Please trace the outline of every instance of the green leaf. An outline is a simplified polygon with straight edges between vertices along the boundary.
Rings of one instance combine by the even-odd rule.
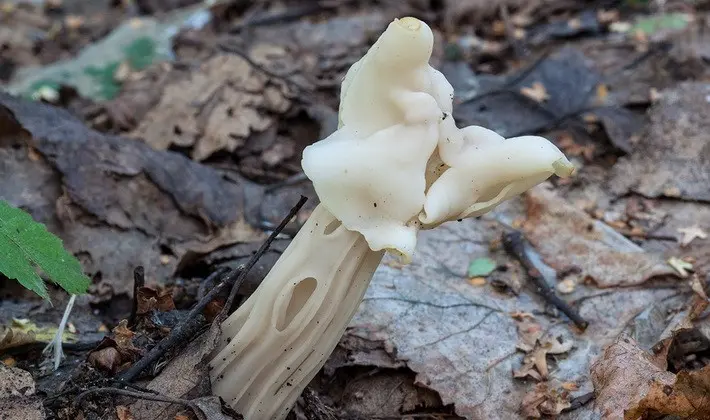
[[[478,258],[472,261],[469,265],[467,273],[469,277],[484,277],[488,275],[495,270],[497,266],[496,262],[489,258]]]
[[[688,26],[692,19],[689,14],[681,13],[671,13],[654,16],[639,18],[631,29],[631,34],[640,32],[646,35],[652,35],[660,31],[676,31],[685,29]]]
[[[37,271],[38,267],[51,281],[56,283],[71,294],[78,294],[85,293],[89,285],[89,280],[83,273],[79,261],[64,249],[60,239],[46,230],[44,225],[34,221],[30,215],[19,209],[14,208],[0,199],[0,271],[9,278],[15,279],[25,287],[46,299],[50,299],[44,283]]]

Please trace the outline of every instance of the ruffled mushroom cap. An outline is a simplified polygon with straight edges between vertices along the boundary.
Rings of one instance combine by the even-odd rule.
[[[501,203],[531,188],[554,174],[563,177],[569,176],[574,168],[561,151],[545,138],[534,136],[527,136],[505,139],[490,131],[479,127],[470,127],[465,137],[476,136],[476,145],[469,145],[458,154],[447,154],[440,152],[443,161],[448,168],[434,181],[427,192],[423,211],[419,218],[426,227],[435,226],[448,221],[481,215],[491,210]]]
[[[407,262],[415,247],[418,228],[418,216],[425,198],[425,174],[427,162],[437,146],[438,138],[438,123],[451,108],[453,90],[441,73],[430,67],[428,63],[433,46],[433,34],[427,25],[415,18],[402,18],[394,21],[363,58],[352,66],[344,80],[341,93],[340,128],[329,137],[304,149],[302,164],[305,173],[312,181],[322,204],[350,230],[358,231],[364,236],[372,250],[386,249],[401,254]]]
[[[419,228],[431,228],[450,220],[477,216],[555,174],[566,177],[574,168],[557,147],[544,138],[529,136],[507,139],[490,130],[475,126],[458,129],[452,116],[453,88],[443,75],[428,64],[433,46],[433,34],[426,24],[414,18],[404,18],[393,21],[364,57],[350,68],[342,84],[339,129],[329,137],[305,148],[301,167],[313,183],[321,202],[347,229],[361,233],[372,250],[386,250],[397,253],[404,262],[410,262]]]

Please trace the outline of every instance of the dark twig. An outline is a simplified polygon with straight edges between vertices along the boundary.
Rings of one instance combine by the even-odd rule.
[[[214,322],[222,323],[230,312],[237,294],[240,285],[244,280],[251,269],[259,259],[269,248],[271,244],[290,221],[300,210],[307,201],[307,197],[302,196],[289,213],[273,231],[262,245],[242,269],[241,272],[233,271],[226,276],[224,281],[229,281],[232,277],[237,277],[224,307],[220,313],[216,318]]]
[[[237,33],[245,29],[254,27],[280,24],[292,22],[302,18],[336,8],[339,4],[329,4],[321,2],[313,4],[302,4],[295,7],[280,12],[258,15],[239,23],[233,27],[229,29],[228,33]]]
[[[579,329],[584,330],[588,327],[588,322],[581,317],[578,312],[557,296],[553,290],[536,267],[535,264],[529,256],[528,252],[531,247],[520,231],[513,231],[504,234],[502,240],[504,248],[509,254],[517,259],[521,264],[534,284],[536,292],[548,303],[552,305],[569,317]]]
[[[169,334],[147,353],[147,354],[119,376],[119,380],[129,382],[133,379],[168,350],[182,343],[188,338],[189,332],[193,331],[194,324],[197,317],[203,310],[223,289],[228,284],[223,280],[197,303],[190,311],[184,320],[181,321]],[[211,281],[215,278],[224,275],[228,268],[222,267],[210,275],[205,281]]]
[[[143,266],[137,266],[134,270],[134,277],[133,298],[132,307],[130,315],[128,321],[128,327],[134,326],[136,322],[138,306],[138,293],[139,289],[145,286],[145,271]]]
[[[218,48],[222,51],[237,55],[246,61],[250,65],[267,76],[272,78],[281,80],[301,92],[309,92],[308,88],[293,80],[287,75],[278,74],[255,62],[248,54],[233,43],[229,42],[229,38],[226,38],[217,44]]]
[[[590,402],[595,398],[595,393],[591,392],[579,396],[572,399],[570,403],[570,406],[562,410],[563,412],[567,412],[575,410],[585,405]]]
[[[153,401],[163,402],[173,404],[179,404],[190,408],[198,419],[206,419],[205,414],[192,401],[183,399],[177,399],[162,395],[122,389],[116,388],[107,387],[103,388],[94,388],[83,392],[76,397],[75,403],[78,407],[82,402],[82,401],[91,395],[100,394],[110,394],[123,396]]]
[[[167,351],[185,342],[193,331],[196,318],[208,304],[218,296],[226,287],[231,285],[231,291],[223,309],[213,322],[220,323],[226,318],[238,292],[239,288],[250,270],[267,250],[273,241],[306,202],[307,198],[302,196],[298,203],[291,210],[287,216],[262,245],[246,264],[226,273],[215,287],[208,293],[191,309],[186,318],[182,321],[162,340],[142,358],[119,376],[119,381],[130,382],[138,375]],[[204,282],[212,281],[211,276],[221,276],[228,269],[224,267],[209,276]]]

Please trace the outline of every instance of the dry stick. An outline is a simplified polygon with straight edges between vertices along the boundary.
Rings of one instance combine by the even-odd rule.
[[[541,274],[529,256],[528,251],[531,247],[527,242],[521,232],[517,231],[513,231],[504,234],[502,240],[504,249],[519,261],[534,284],[536,292],[548,303],[554,306],[566,315],[572,320],[577,327],[584,331],[587,327],[589,323],[581,317],[577,311],[571,307],[564,301],[558,297]]]
[[[218,315],[213,322],[221,324],[229,314],[237,294],[239,286],[244,280],[251,269],[262,255],[267,251],[271,244],[290,221],[294,217],[307,201],[307,197],[301,196],[299,200],[289,213],[272,232],[267,239],[243,268],[239,276],[236,280],[228,298],[222,310]],[[225,281],[232,277],[236,276],[237,272],[233,271],[226,276]]]
[[[145,272],[143,266],[137,266],[134,270],[134,277],[133,298],[132,307],[130,315],[128,321],[128,327],[134,326],[136,322],[138,306],[138,292],[140,288],[144,287],[145,283]]]
[[[226,318],[241,284],[250,270],[267,250],[274,240],[306,202],[307,198],[302,196],[300,200],[291,210],[247,263],[247,264],[230,271],[221,279],[219,283],[192,308],[185,319],[172,329],[168,336],[163,339],[142,358],[117,378],[121,381],[129,382],[136,378],[139,374],[168,350],[184,343],[192,329],[194,321],[204,308],[220,294],[226,286],[231,285],[230,295],[223,309],[213,322],[220,323]],[[223,267],[210,275],[205,281],[208,282],[222,275],[227,269]]]
[[[583,394],[577,397],[573,398],[570,402],[570,406],[562,410],[562,412],[569,412],[580,408],[593,400],[595,397],[594,391],[589,393]]]
[[[84,399],[93,394],[111,394],[153,401],[163,402],[173,404],[178,404],[189,407],[195,414],[198,419],[205,419],[204,413],[193,402],[189,400],[172,398],[164,395],[141,392],[109,387],[103,388],[96,388],[85,391],[78,395],[74,403],[79,406]]]
[[[201,299],[190,311],[184,320],[179,323],[171,332],[154,347],[142,358],[117,378],[121,381],[127,382],[131,381],[146,368],[167,351],[176,346],[182,344],[192,330],[194,322],[197,317],[203,310],[222,290],[226,283],[223,279],[211,292]],[[210,281],[222,275],[227,271],[227,267],[222,267],[211,274],[205,281]]]

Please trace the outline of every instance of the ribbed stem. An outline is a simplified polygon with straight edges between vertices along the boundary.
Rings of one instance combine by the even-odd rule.
[[[361,234],[346,229],[320,204],[252,296],[222,324],[222,338],[217,354],[210,363],[213,392],[223,398],[248,420],[280,420],[285,418],[298,397],[323,365],[337,344],[357,309],[373,275],[383,256],[385,251],[372,251]]]

